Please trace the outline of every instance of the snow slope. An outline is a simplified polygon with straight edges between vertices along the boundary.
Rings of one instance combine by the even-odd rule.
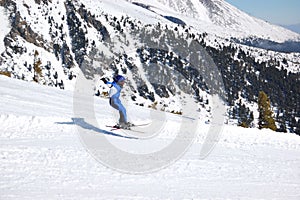
[[[195,120],[183,120],[182,117],[156,111],[158,116],[165,115],[165,123],[155,137],[155,141],[148,139],[132,139],[128,137],[128,132],[117,131],[111,132],[104,124],[113,124],[116,119],[116,113],[109,107],[106,99],[94,98],[95,115],[99,126],[88,125],[87,119],[74,118],[73,92],[56,89],[12,79],[0,75],[0,199],[169,199],[181,199],[185,198],[206,199],[300,199],[300,176],[299,172],[300,164],[300,137],[293,134],[281,134],[266,130],[248,129],[239,128],[232,126],[224,126],[222,134],[215,148],[209,156],[204,159],[200,159],[200,150],[206,136],[205,132],[210,126],[200,121],[195,142],[178,161],[167,167],[156,172],[137,175],[118,172],[99,163],[86,149],[78,135],[78,127],[89,129],[88,134],[94,135],[96,139],[103,136],[118,148],[138,154],[155,151],[169,144],[175,136],[178,129],[178,123],[195,123]],[[149,118],[149,109],[127,105],[130,120],[140,123],[149,121],[153,123],[161,119]],[[146,126],[145,131],[149,131]]]
[[[229,38],[233,37],[240,38],[245,38],[253,36],[278,42],[283,42],[289,40],[300,40],[300,35],[277,25],[273,25],[265,21],[251,16],[235,7],[223,0],[155,0],[151,1],[141,0],[126,0],[130,2],[137,2],[149,6],[149,9],[163,16],[171,16],[176,17],[184,21],[188,25],[193,27],[200,32],[205,32],[222,37]]]
[[[0,7],[0,14],[2,17],[0,29],[0,53],[4,52],[5,50],[4,37],[5,39],[6,34],[8,34],[10,30],[10,26],[9,19],[6,13],[4,8],[2,7]]]

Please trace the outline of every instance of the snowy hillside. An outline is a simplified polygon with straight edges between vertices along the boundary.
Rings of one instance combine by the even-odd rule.
[[[100,81],[100,77],[111,78],[113,74],[119,73],[127,76],[127,85],[125,89],[124,98],[133,104],[162,111],[182,114],[184,105],[191,100],[197,103],[194,108],[208,124],[211,120],[212,94],[224,94],[223,99],[228,109],[226,122],[238,125],[245,124],[249,127],[258,127],[257,118],[257,101],[259,92],[263,91],[269,96],[278,130],[284,132],[300,133],[300,106],[294,104],[300,97],[299,89],[300,53],[291,49],[282,50],[281,42],[289,40],[298,40],[299,35],[249,16],[224,1],[211,0],[201,1],[157,0],[149,1],[104,0],[100,1],[84,0],[67,0],[63,1],[39,0],[18,1],[14,0],[0,1],[1,14],[3,14],[1,35],[0,73],[13,78],[68,90],[73,90],[80,72],[87,78],[95,81],[94,94],[106,98],[109,87]],[[293,46],[299,44],[292,41]]]
[[[4,40],[5,36],[9,33],[10,29],[10,27],[9,20],[4,8],[2,7],[0,7],[0,15],[3,17],[0,29],[0,40],[1,38],[0,45],[0,52],[4,52],[5,51],[5,47]]]
[[[95,146],[105,151],[102,141],[103,137],[117,148],[129,153],[147,158],[147,154],[155,152],[167,147],[176,137],[178,125],[191,125],[197,122],[189,118],[155,111],[156,116],[161,116],[164,122],[154,133],[151,124],[160,122],[160,117],[152,118],[149,109],[128,105],[128,113],[130,120],[138,123],[145,122],[152,122],[148,127],[144,127],[140,130],[154,134],[153,138],[137,139],[144,136],[138,133],[118,131],[112,131],[104,125],[114,123],[116,114],[113,110],[109,108],[107,100],[94,97],[95,114],[98,124],[89,124],[89,118],[75,118],[73,104],[74,100],[72,91],[55,89],[0,76],[0,199],[136,199],[272,199],[299,199],[300,195],[299,190],[300,184],[299,169],[300,137],[293,134],[280,134],[268,130],[246,129],[230,126],[224,126],[214,149],[207,157],[201,159],[201,153],[209,125],[199,121],[194,142],[183,156],[169,166],[155,172],[136,175],[116,171],[116,166],[105,166],[98,162],[93,153],[83,141],[79,132],[84,128],[86,136],[92,137]],[[125,165],[135,165],[139,162],[139,168],[144,166],[137,160],[127,164],[121,157],[113,157],[120,168]],[[159,157],[148,157],[149,161],[155,162]],[[84,95],[79,101],[86,103]]]
[[[133,3],[139,3],[148,9],[162,16],[172,16],[180,19],[188,25],[194,27],[199,31],[218,35],[219,36],[227,38],[245,38],[253,36],[278,42],[283,42],[289,40],[300,40],[300,35],[283,28],[269,23],[251,16],[245,13],[231,5],[224,0],[155,0],[151,1],[141,0],[127,0]]]
[[[286,25],[282,27],[284,27],[295,32],[300,34],[300,24],[295,24],[293,25]]]

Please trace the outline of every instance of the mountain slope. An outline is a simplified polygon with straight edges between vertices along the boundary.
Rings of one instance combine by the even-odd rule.
[[[0,15],[3,17],[2,22],[0,29],[0,40],[1,38],[0,45],[0,52],[4,52],[5,50],[4,37],[9,33],[10,29],[10,25],[9,20],[4,8],[2,7],[0,7]]]
[[[289,25],[283,26],[286,28],[299,34],[300,34],[300,24],[295,24],[293,25]]]
[[[157,111],[157,115],[165,115],[167,121],[156,134],[155,140],[137,140],[126,138],[131,133],[119,131],[112,132],[104,125],[114,123],[115,111],[109,108],[107,100],[95,98],[95,115],[99,124],[94,126],[88,123],[88,119],[74,119],[73,95],[72,91],[61,90],[0,76],[0,199],[7,199],[135,199],[189,199],[196,198],[221,199],[225,198],[232,199],[258,198],[271,199],[298,199],[300,182],[299,169],[300,137],[293,134],[279,134],[268,130],[246,129],[226,125],[215,148],[207,158],[200,160],[200,151],[208,129],[210,125],[199,122],[199,128],[194,143],[182,157],[170,166],[153,173],[136,175],[119,172],[98,162],[82,142],[78,133],[80,127],[86,128],[86,134],[92,135],[97,145],[104,150],[100,139],[104,137],[118,148],[132,153],[139,154],[158,151],[168,145],[176,136],[178,123],[189,124],[191,120],[185,120],[181,117]],[[149,109],[133,106],[128,106],[128,115],[132,121],[146,121],[150,119],[152,123],[160,118],[150,118]],[[114,158],[121,167],[125,160]],[[152,157],[153,161],[157,161],[157,157]],[[85,102],[85,96],[80,101]],[[150,131],[147,127],[143,130]]]
[[[140,0],[130,0],[130,2],[138,2],[149,6],[148,9],[164,16],[168,14],[181,19],[189,25],[194,27],[199,31],[215,34],[222,37],[229,38],[245,38],[253,36],[263,39],[266,39],[277,42],[283,42],[289,40],[293,40],[300,41],[300,35],[292,32],[279,26],[273,25],[269,23],[251,16],[236,8],[223,0],[156,0],[152,1]]]
[[[233,28],[232,37],[238,37],[238,31],[245,32],[244,28],[240,30],[235,25],[246,25],[253,22],[253,27],[257,27],[257,21],[233,7],[222,1],[186,1],[187,5],[182,1],[173,1],[181,5],[185,4],[187,10],[193,10],[193,15],[199,16],[202,20],[195,19],[174,5],[162,4],[158,1],[151,1],[151,7],[144,2],[130,2],[122,0],[108,1],[69,0],[56,2],[48,0],[29,0],[25,2],[13,0],[0,1],[1,7],[5,8],[3,21],[9,25],[8,34],[2,35],[5,49],[0,56],[0,73],[19,79],[69,90],[73,90],[80,70],[88,79],[95,80],[95,94],[105,98],[109,87],[98,80],[102,75],[111,78],[114,73],[121,73],[127,77],[127,87],[124,95],[127,100],[137,105],[179,114],[184,113],[183,106],[190,100],[197,102],[195,109],[202,114],[202,118],[208,123],[211,121],[212,95],[217,92],[227,93],[227,97],[223,98],[228,109],[226,116],[226,122],[240,125],[247,121],[247,127],[257,127],[257,101],[258,93],[262,90],[269,95],[274,111],[277,124],[280,131],[300,133],[300,107],[294,103],[300,98],[299,86],[299,69],[300,58],[299,53],[285,53],[242,45],[232,39],[221,37],[220,33]],[[274,29],[284,31],[273,40],[283,40],[293,37],[283,29]],[[229,24],[224,24],[219,13],[223,13]],[[233,14],[243,16],[237,22]],[[259,34],[253,38],[265,37]],[[191,25],[181,26],[183,22]],[[209,86],[216,86],[213,91]],[[200,23],[201,27],[195,27]]]

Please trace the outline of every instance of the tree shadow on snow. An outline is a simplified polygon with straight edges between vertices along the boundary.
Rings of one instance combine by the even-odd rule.
[[[118,137],[129,139],[137,139],[139,138],[125,136],[118,134],[115,133],[110,131],[103,130],[88,123],[82,118],[72,118],[72,122],[56,122],[56,124],[65,125],[76,125],[88,130],[91,130],[95,132],[104,134],[113,136]]]

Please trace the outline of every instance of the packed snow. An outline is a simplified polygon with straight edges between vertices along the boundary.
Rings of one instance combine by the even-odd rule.
[[[108,100],[94,97],[94,108],[98,126],[89,124],[87,118],[74,115],[74,93],[70,90],[61,90],[0,76],[0,199],[152,199],[279,199],[300,199],[300,173],[300,137],[293,134],[272,132],[268,130],[248,129],[225,125],[218,141],[211,154],[204,158],[200,158],[200,151],[210,125],[186,116],[174,115],[131,105],[127,105],[128,113],[130,120],[137,123],[149,122],[154,123],[164,120],[163,126],[157,130],[153,138],[138,139],[133,133],[119,130],[111,131],[106,125],[114,124],[117,119],[117,113],[109,107]],[[137,174],[120,172],[103,165],[91,154],[83,143],[78,132],[81,128],[87,129],[89,135],[93,135],[97,146],[98,137],[104,137],[117,148],[133,153],[142,155],[148,152],[154,152],[168,145],[176,136],[180,124],[187,125],[198,123],[197,135],[193,144],[183,156],[175,162],[166,167],[151,173]],[[139,129],[149,133],[151,125]],[[151,119],[150,112],[155,112],[156,116],[164,116]],[[82,97],[83,104],[88,102]],[[120,165],[125,164],[120,160]]]

